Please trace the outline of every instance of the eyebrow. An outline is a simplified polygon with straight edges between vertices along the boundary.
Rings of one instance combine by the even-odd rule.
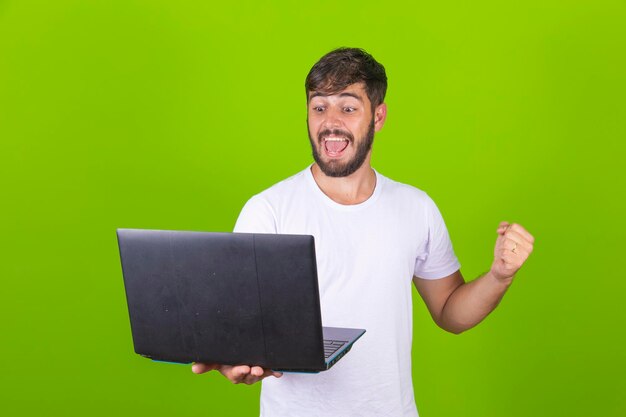
[[[363,102],[363,99],[358,95],[354,93],[347,92],[339,93],[339,97],[352,97],[360,101],[361,102]],[[309,97],[309,101],[316,97],[320,96],[322,97],[326,97],[334,94],[325,94],[321,92],[315,92]]]

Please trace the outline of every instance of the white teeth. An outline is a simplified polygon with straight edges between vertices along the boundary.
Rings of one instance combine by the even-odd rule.
[[[323,140],[327,141],[331,141],[336,142],[347,141],[347,139],[343,138],[330,137]]]

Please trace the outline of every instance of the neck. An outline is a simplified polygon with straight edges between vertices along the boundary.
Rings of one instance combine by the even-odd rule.
[[[324,174],[316,162],[311,168],[312,173],[315,181],[324,194],[337,203],[345,205],[353,205],[362,203],[368,199],[373,194],[376,184],[376,175],[370,164],[369,156],[360,168],[349,176],[343,177],[330,177]]]

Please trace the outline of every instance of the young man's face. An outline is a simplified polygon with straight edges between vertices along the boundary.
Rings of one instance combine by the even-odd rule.
[[[379,131],[384,121],[385,105],[381,104],[372,115],[371,103],[365,91],[363,83],[356,83],[335,94],[327,95],[313,91],[309,93],[307,115],[309,136],[315,161],[326,175],[334,177],[342,177],[350,175],[361,167],[369,155],[373,141],[375,131]]]

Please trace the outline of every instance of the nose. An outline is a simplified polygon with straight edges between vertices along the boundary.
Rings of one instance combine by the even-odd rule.
[[[343,127],[342,117],[341,119],[342,114],[341,111],[333,108],[329,108],[325,115],[324,126],[329,129],[334,129]]]

